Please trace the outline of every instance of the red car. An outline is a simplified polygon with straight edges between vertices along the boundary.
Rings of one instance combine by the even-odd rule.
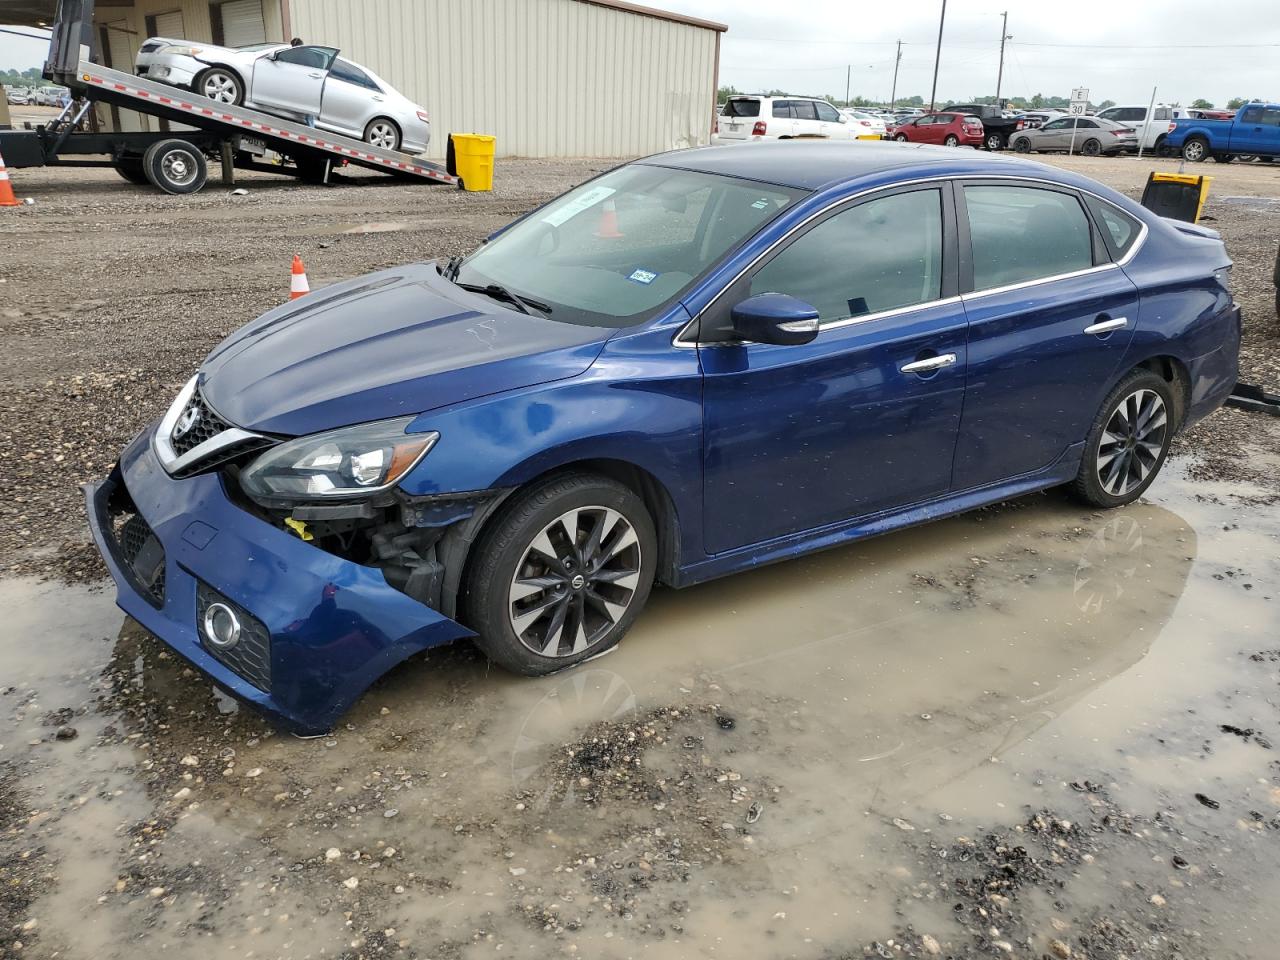
[[[936,144],[951,146],[965,145],[981,149],[984,139],[984,130],[981,120],[976,117],[957,113],[935,113],[924,115],[897,126],[888,133],[895,141]]]

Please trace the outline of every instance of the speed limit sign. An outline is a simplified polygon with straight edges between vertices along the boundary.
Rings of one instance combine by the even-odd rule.
[[[1074,116],[1083,116],[1087,114],[1088,110],[1088,105],[1086,100],[1072,100],[1069,105],[1068,114]]]

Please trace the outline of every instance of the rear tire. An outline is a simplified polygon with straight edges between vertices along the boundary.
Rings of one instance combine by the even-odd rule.
[[[986,136],[985,141],[985,148],[989,151],[995,152],[1003,149],[1005,145],[1003,137],[997,133],[991,133]]]
[[[146,177],[155,186],[168,194],[188,194],[198,192],[207,182],[207,164],[203,153],[186,140],[173,138],[156,142],[149,147],[143,155],[142,164]]]
[[[121,157],[116,160],[114,168],[121,177],[131,183],[138,185],[147,185],[151,182],[146,174],[142,157]]]
[[[572,474],[551,478],[516,494],[490,521],[477,544],[464,582],[461,603],[463,621],[477,633],[476,643],[492,661],[513,672],[529,676],[548,675],[613,648],[630,627],[648,598],[657,565],[657,538],[652,520],[640,496],[616,481],[592,474]]]
[[[1128,374],[1109,394],[1090,429],[1079,471],[1073,485],[1075,495],[1090,505],[1105,508],[1119,507],[1138,499],[1154,481],[1166,458],[1176,427],[1173,419],[1176,406],[1169,384],[1157,374],[1145,369],[1136,369]]]
[[[200,73],[194,80],[192,85],[195,92],[217,102],[229,105],[241,105],[244,100],[244,84],[235,72],[225,67],[213,67]]]
[[[376,117],[367,124],[363,138],[365,142],[380,148],[395,151],[399,150],[402,138],[399,128],[392,120],[384,117]]]
[[[1188,162],[1201,162],[1208,158],[1209,152],[1209,146],[1206,139],[1199,137],[1194,137],[1187,140],[1182,147],[1182,158]]]
[[[1216,162],[1224,164],[1232,162],[1236,159],[1235,155],[1229,154],[1215,154],[1212,159]]]

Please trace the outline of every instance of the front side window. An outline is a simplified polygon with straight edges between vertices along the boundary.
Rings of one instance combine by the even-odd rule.
[[[550,320],[602,327],[626,327],[645,321],[657,309],[683,293],[694,280],[806,192],[716,175],[636,163],[614,170],[567,193],[509,227],[468,257],[458,269],[456,281],[481,287],[497,283],[519,296],[548,305]]]
[[[1048,130],[1066,129],[1068,125],[1068,121],[1066,118],[1062,118],[1043,124],[1041,129]]]
[[[973,185],[963,189],[970,231],[974,290],[979,291],[1079,271],[1093,266],[1092,235],[1088,220],[1078,200],[1069,194],[1034,187]]]
[[[335,48],[308,46],[298,46],[289,48],[281,51],[275,56],[278,61],[321,70],[328,70],[338,52]]]
[[[832,122],[839,122],[840,118],[839,112],[829,104],[824,102],[820,102],[815,104],[818,119],[823,121]]]
[[[1263,108],[1259,106],[1257,107],[1248,107],[1240,117],[1242,123],[1261,123],[1263,112]]]
[[[750,295],[768,292],[787,293],[815,307],[823,323],[929,302],[940,298],[942,278],[942,232],[941,195],[937,189],[924,189],[870,200],[830,217],[792,242],[757,272],[750,282]]]

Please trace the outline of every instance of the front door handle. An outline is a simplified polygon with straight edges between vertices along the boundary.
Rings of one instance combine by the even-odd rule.
[[[953,353],[947,353],[918,360],[908,363],[900,368],[902,373],[928,373],[956,363],[957,355]]]
[[[1085,334],[1100,335],[1109,333],[1127,326],[1127,318],[1123,317],[1118,317],[1098,321],[1088,326],[1084,330]]]
[[[309,77],[314,78],[321,78],[325,75],[321,72],[313,72],[308,74]]]

